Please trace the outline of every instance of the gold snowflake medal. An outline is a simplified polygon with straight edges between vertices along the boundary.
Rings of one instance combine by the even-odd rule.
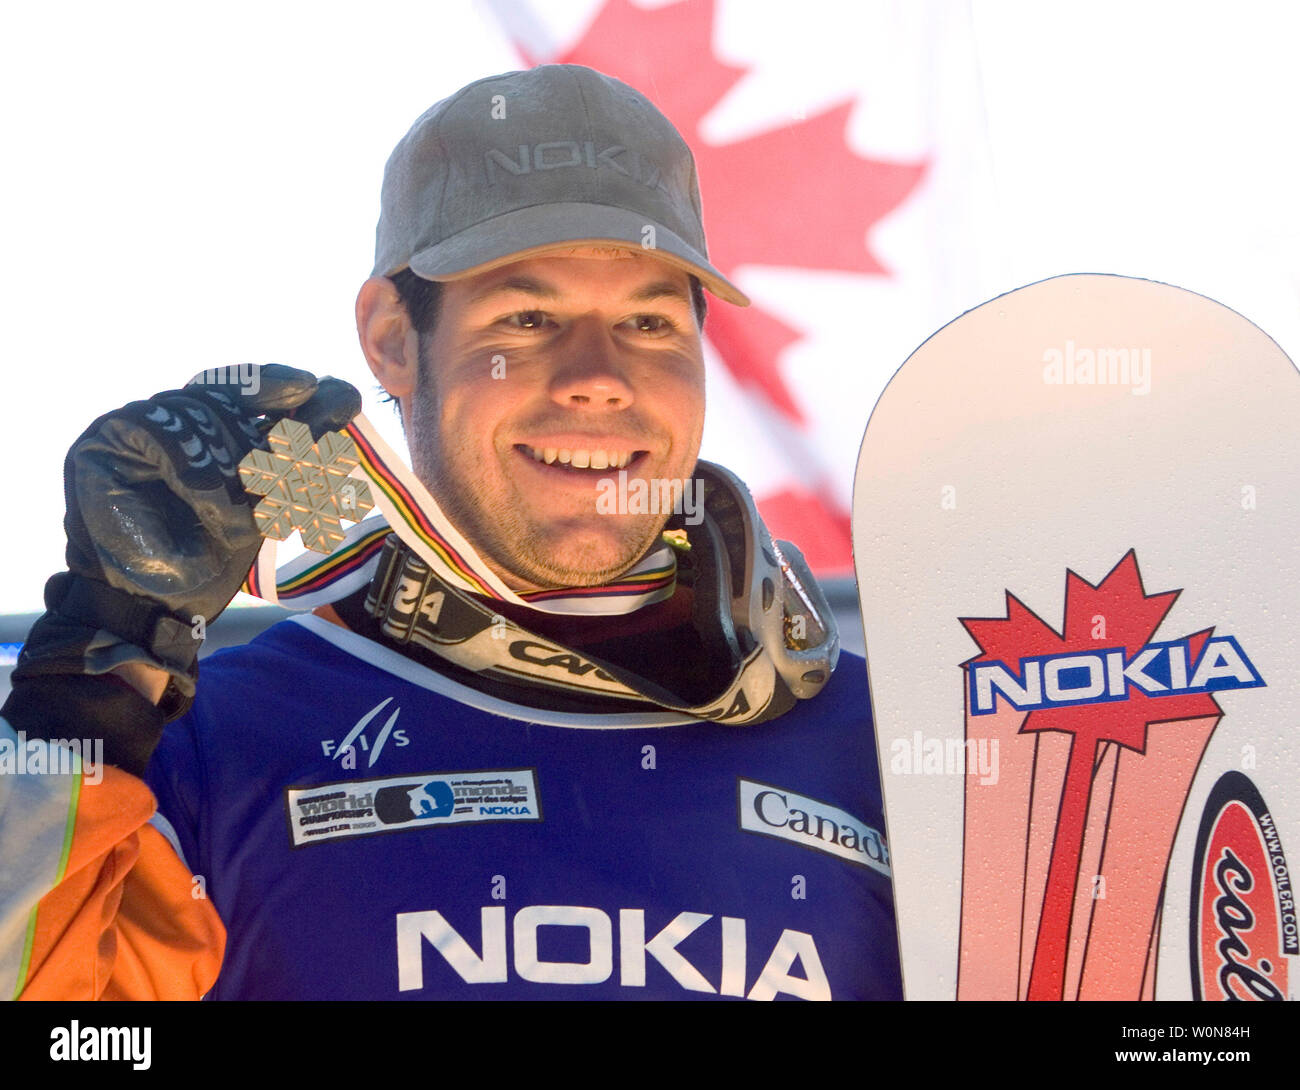
[[[270,450],[252,450],[239,464],[239,473],[246,491],[263,497],[252,512],[260,534],[283,542],[297,529],[306,548],[328,555],[345,541],[340,519],[358,523],[374,507],[368,483],[349,476],[360,460],[353,440],[341,432],[328,432],[315,442],[306,423],[284,418],[266,434]]]

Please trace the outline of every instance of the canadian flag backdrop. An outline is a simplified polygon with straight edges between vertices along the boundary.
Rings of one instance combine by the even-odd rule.
[[[555,62],[589,65],[645,92],[679,129],[697,157],[710,259],[754,301],[748,309],[713,301],[708,319],[709,403],[703,455],[733,468],[749,485],[774,536],[794,541],[821,575],[851,574],[849,518],[853,469],[868,412],[891,374],[933,328],[981,298],[970,210],[986,173],[980,99],[965,6],[940,3],[781,7],[775,17],[767,5],[695,0],[650,4],[621,0],[539,5],[520,0],[493,0],[487,7],[519,53],[521,65]]]
[[[364,394],[366,415],[399,451],[405,437],[358,352],[352,302],[371,265],[382,167],[394,144],[428,105],[489,74],[554,60],[588,64],[637,86],[675,122],[697,155],[711,257],[754,301],[748,309],[715,301],[707,324],[708,406],[704,453],[749,482],[775,535],[795,541],[822,576],[851,576],[848,518],[856,453],[874,400],[894,370],[937,326],[991,294],[979,264],[999,248],[980,244],[974,231],[991,209],[976,38],[969,4],[955,0],[479,0],[374,0],[363,16],[339,6],[228,0],[219,17],[153,0],[114,8],[71,0],[67,9],[29,5],[14,13],[13,39],[25,44],[0,71],[0,89],[16,107],[0,120],[14,169],[0,179],[0,292],[9,303],[6,441],[23,452],[27,529],[0,545],[0,614],[39,611],[43,581],[62,566],[62,457],[86,424],[118,404],[180,385],[198,371],[235,362],[280,362],[351,380]],[[17,618],[0,643],[22,638],[30,619]]]
[[[538,61],[575,59],[636,84],[674,119],[698,154],[712,256],[755,302],[745,310],[714,304],[707,329],[710,402],[704,452],[751,483],[776,534],[798,542],[823,576],[848,575],[847,519],[856,453],[877,395],[913,349],[949,320],[999,293],[1064,272],[1112,272],[1180,285],[1232,306],[1300,357],[1300,145],[1291,137],[1300,97],[1293,71],[1300,10],[1286,0],[1233,7],[1164,0],[1047,4],[1025,0],[372,0],[363,11],[343,5],[225,0],[220,10],[149,0],[114,5],[68,0],[57,5],[9,5],[5,38],[19,44],[0,67],[0,126],[9,168],[0,178],[0,296],[6,301],[5,449],[22,472],[22,530],[0,541],[0,629],[0,645],[23,638],[48,576],[63,567],[63,455],[88,423],[118,404],[177,386],[205,367],[271,360],[350,380],[363,392],[367,416],[397,450],[405,442],[395,413],[381,402],[357,345],[352,304],[371,266],[383,163],[416,116],[470,81]]]

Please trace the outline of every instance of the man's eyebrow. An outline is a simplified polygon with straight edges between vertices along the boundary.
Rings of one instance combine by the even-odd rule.
[[[675,298],[689,305],[691,301],[689,293],[683,286],[671,281],[656,281],[640,288],[630,296],[630,300],[636,302],[649,302],[664,298]]]
[[[552,300],[558,298],[560,294],[556,287],[531,277],[520,275],[513,275],[505,279],[489,285],[474,294],[470,301],[477,303],[498,295],[520,293],[531,295],[544,299]]]
[[[470,302],[476,304],[500,295],[521,293],[546,300],[558,300],[562,293],[553,285],[530,276],[513,275],[480,290],[472,296]],[[629,296],[630,302],[650,302],[665,298],[674,298],[688,305],[691,301],[688,291],[680,284],[664,280],[651,282],[640,287]]]

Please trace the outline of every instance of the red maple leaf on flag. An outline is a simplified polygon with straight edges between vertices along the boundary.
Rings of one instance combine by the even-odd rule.
[[[643,10],[625,0],[611,0],[602,7],[579,41],[553,62],[583,64],[625,81],[648,96],[680,131],[697,158],[711,262],[731,279],[739,265],[758,264],[883,275],[889,272],[867,247],[867,234],[874,224],[899,204],[918,183],[926,163],[901,164],[867,158],[849,150],[844,135],[853,103],[846,101],[804,120],[780,125],[751,137],[722,145],[706,143],[700,131],[701,120],[748,71],[720,61],[713,52],[714,2],[703,0]],[[756,389],[795,424],[805,421],[777,366],[782,352],[802,334],[757,304],[747,309],[716,307],[709,320],[709,338],[738,382]]]
[[[1092,774],[1104,746],[1111,742],[1145,754],[1149,727],[1155,723],[1222,717],[1221,707],[1209,692],[1151,697],[1126,681],[1124,698],[1032,711],[1024,719],[1019,732],[1060,731],[1071,737],[1027,993],[1030,1000],[1060,1000],[1063,996],[1066,954],[1092,790]],[[1024,658],[1123,647],[1126,661],[1137,655],[1148,643],[1182,591],[1146,595],[1133,549],[1095,587],[1072,571],[1067,571],[1065,617],[1059,634],[1007,591],[1007,617],[960,619],[982,652],[966,664],[994,659],[1016,669]],[[1196,663],[1213,628],[1188,636],[1189,660]]]
[[[853,103],[846,100],[799,121],[782,120],[767,131],[725,144],[708,143],[701,134],[701,121],[749,70],[720,61],[713,50],[714,0],[693,0],[650,9],[637,8],[626,0],[608,0],[572,47],[553,57],[534,56],[525,40],[515,42],[527,63],[580,63],[620,79],[646,94],[676,126],[696,155],[710,261],[731,280],[744,265],[762,265],[890,276],[888,268],[869,250],[868,235],[874,225],[913,192],[929,162],[897,163],[862,156],[848,148],[845,133]],[[807,421],[780,370],[782,353],[805,334],[755,302],[750,308],[714,307],[709,316],[708,337],[739,386],[761,397],[792,425],[806,429]],[[852,571],[849,517],[824,481],[809,480],[808,467],[798,465],[804,485],[758,496],[763,516],[774,536],[797,538],[810,566],[817,571]]]

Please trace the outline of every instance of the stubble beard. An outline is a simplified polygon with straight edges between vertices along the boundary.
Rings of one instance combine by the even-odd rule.
[[[634,566],[653,546],[667,521],[666,516],[596,515],[594,487],[591,512],[605,522],[622,524],[616,534],[600,533],[599,543],[583,548],[581,524],[566,532],[564,525],[540,524],[527,517],[522,504],[511,503],[509,497],[483,496],[466,483],[478,479],[475,473],[465,471],[473,459],[457,458],[447,446],[455,441],[441,434],[436,391],[432,389],[422,362],[420,379],[411,403],[411,420],[406,432],[414,471],[458,531],[493,570],[543,589],[601,586]],[[597,566],[575,564],[571,558],[585,554],[595,546],[610,559]]]
[[[433,493],[447,515],[488,565],[542,589],[601,586],[631,568],[653,546],[666,520],[651,516],[600,516],[611,520],[618,519],[627,524],[613,535],[603,531],[596,540],[584,543],[586,532],[580,524],[568,530],[563,524],[540,524],[527,517],[518,505],[495,498],[490,500],[468,491],[456,476],[433,469],[428,475]],[[600,564],[574,562],[582,556],[592,558],[596,551],[608,559]]]

